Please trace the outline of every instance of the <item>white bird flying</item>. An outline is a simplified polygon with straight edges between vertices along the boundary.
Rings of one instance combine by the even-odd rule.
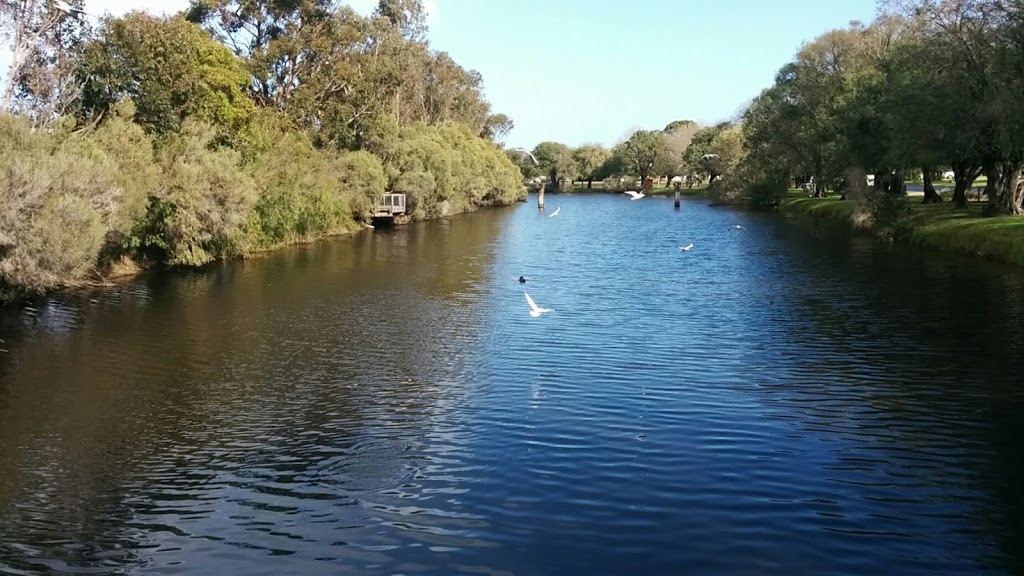
[[[553,217],[558,215],[560,210],[560,207],[553,212],[553,213],[549,215],[549,217]]]
[[[84,11],[73,7],[64,0],[54,0],[53,5],[55,9],[69,15],[73,15],[84,14]]]
[[[639,193],[635,191],[629,190],[628,190],[624,192],[625,194],[629,195],[631,200],[637,200],[641,198],[645,197],[645,194],[641,192]]]
[[[679,249],[681,251],[687,251],[691,250],[694,246],[694,244],[692,243],[687,246],[680,246]]]
[[[530,313],[531,317],[539,317],[542,313],[551,312],[554,310],[552,309],[547,309],[538,307],[537,305],[529,295],[529,294],[524,291],[524,294],[531,308]]]
[[[704,160],[715,159],[720,159],[720,156],[717,154],[705,154],[700,157]]]
[[[529,151],[525,149],[521,148],[516,148],[512,150],[516,151],[521,152],[525,154],[532,160],[535,165],[539,165],[539,163],[533,154]]]
[[[747,232],[747,231],[743,226],[739,225],[734,225],[730,227],[730,230],[741,230],[745,232]]]

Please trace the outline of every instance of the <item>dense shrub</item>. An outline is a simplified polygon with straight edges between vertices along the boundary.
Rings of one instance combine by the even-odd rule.
[[[0,204],[0,282],[6,294],[18,292],[38,292],[82,281],[94,273],[107,230],[117,223],[123,206],[123,189],[118,185],[116,163],[98,147],[72,141],[57,145],[55,137],[33,133],[27,122],[8,116],[0,116]],[[89,154],[83,153],[82,147],[91,149]]]

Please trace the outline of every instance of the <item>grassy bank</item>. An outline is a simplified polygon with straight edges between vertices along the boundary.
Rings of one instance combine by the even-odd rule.
[[[955,210],[947,203],[925,205],[911,202],[909,212],[898,220],[899,233],[895,239],[914,245],[933,250],[976,256],[1005,263],[1024,266],[1024,218],[1011,216],[995,217],[981,217],[983,203],[973,203],[965,210]],[[866,210],[860,209],[855,202],[831,198],[809,198],[803,195],[792,194],[780,204],[779,209],[784,214],[805,215],[868,231],[876,231]]]

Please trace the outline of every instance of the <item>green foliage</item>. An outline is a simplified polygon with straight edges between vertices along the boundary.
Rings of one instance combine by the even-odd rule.
[[[335,172],[338,178],[339,189],[345,190],[348,196],[352,213],[362,219],[367,219],[376,208],[385,191],[386,179],[384,168],[379,158],[365,151],[344,152],[335,161]]]
[[[908,199],[904,196],[878,192],[872,192],[867,195],[867,209],[871,219],[872,227],[880,237],[890,240],[906,240],[910,231],[906,221],[913,211]]]
[[[161,231],[167,247],[167,263],[171,265],[200,266],[220,257],[244,255],[251,247],[243,229],[257,200],[254,181],[242,170],[240,154],[227,148],[214,146],[215,130],[207,124],[186,122],[181,133],[170,136],[160,147],[159,158],[164,174],[163,188],[155,197],[159,200],[149,205],[158,209],[146,212],[147,229]]]
[[[135,120],[152,133],[162,134],[178,131],[186,118],[194,118],[215,124],[226,137],[230,129],[246,121],[254,106],[244,90],[250,78],[241,62],[225,47],[215,42],[202,29],[180,17],[160,18],[141,12],[132,12],[123,17],[105,20],[99,39],[83,47],[79,74],[84,80],[81,107],[82,117],[91,118],[103,115],[117,102],[129,96],[136,102]]]
[[[646,178],[654,172],[655,162],[663,152],[667,144],[664,134],[655,131],[639,130],[633,134],[629,140],[617,147],[615,153],[620,159],[622,169],[624,173],[637,176],[642,179]]]
[[[35,77],[47,81],[33,88],[33,114],[51,114],[41,132],[22,119],[0,114],[0,287],[2,292],[46,290],[100,276],[126,257],[143,264],[192,266],[351,229],[371,217],[387,189],[409,194],[407,205],[418,218],[441,216],[493,204],[509,204],[526,196],[519,168],[496,144],[513,128],[511,118],[492,111],[483,96],[481,74],[458,65],[448,54],[432,50],[426,42],[424,12],[421,0],[387,0],[367,19],[331,0],[251,2],[246,0],[194,0],[185,16],[157,17],[139,11],[103,20],[94,38],[76,33],[65,38],[73,73],[55,69]],[[58,117],[68,86],[54,84],[73,77],[83,89],[69,116]],[[567,153],[553,167],[555,175],[575,177],[576,164]]]
[[[572,157],[576,165],[576,171],[579,177],[587,180],[600,179],[604,177],[601,173],[602,169],[611,156],[611,152],[600,145],[595,144],[581,146],[572,152]]]
[[[490,114],[487,118],[483,129],[480,136],[494,142],[499,143],[503,142],[505,138],[514,127],[514,123],[512,119],[504,114]]]
[[[0,290],[8,294],[14,292],[40,292],[64,284],[82,282],[94,272],[106,232],[117,219],[121,206],[122,191],[115,181],[116,163],[103,151],[87,145],[89,153],[85,155],[76,143],[58,143],[55,137],[33,132],[27,121],[0,114],[0,148],[5,148],[0,156],[0,223]]]
[[[525,194],[519,170],[504,152],[495,145],[477,137],[464,124],[448,123],[436,127],[422,124],[404,127],[392,154],[394,168],[390,171],[400,175],[392,181],[392,189],[408,194],[408,206],[414,215],[421,218],[442,216],[474,209],[479,206],[495,204],[510,204]]]
[[[786,179],[782,178],[771,179],[763,178],[750,183],[747,187],[746,194],[750,207],[756,210],[764,210],[778,206],[787,195],[788,191],[788,183]]]
[[[119,199],[120,207],[110,223],[111,232],[121,236],[128,231],[146,210],[147,198],[159,188],[161,175],[159,166],[155,163],[153,143],[140,126],[132,122],[134,107],[129,99],[115,105],[108,120],[101,125],[79,144],[79,152],[85,154],[106,155],[112,163],[111,177],[121,191]]]
[[[572,151],[566,144],[550,141],[539,143],[534,149],[533,154],[537,160],[541,173],[547,177],[554,187],[559,187],[563,181],[572,182],[578,174],[578,168],[573,156]]]
[[[249,222],[250,232],[254,234],[253,241],[258,247],[269,247],[330,232],[342,227],[349,218],[349,198],[340,195],[331,158],[314,148],[300,132],[282,132],[270,146],[247,167],[259,194],[254,208],[257,218]]]

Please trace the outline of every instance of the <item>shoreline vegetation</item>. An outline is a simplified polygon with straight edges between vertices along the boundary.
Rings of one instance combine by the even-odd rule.
[[[712,203],[825,218],[885,239],[1024,266],[1024,74],[1024,2],[1016,0],[880,0],[875,20],[828,31],[800,47],[792,60],[779,69],[773,82],[731,119],[706,126],[690,120],[675,120],[659,130],[637,130],[610,149],[595,144],[571,148],[555,141],[540,142],[532,151],[538,165],[519,163],[532,188],[544,181],[550,192],[579,181],[612,193],[655,186],[649,195],[673,194],[670,184],[677,183],[684,195],[705,194]]]
[[[826,32],[802,46],[771,84],[730,120],[706,126],[679,119],[658,130],[637,130],[613,147],[540,142],[529,156],[503,147],[513,119],[493,111],[483,95],[483,77],[428,46],[422,0],[382,0],[367,18],[329,0],[284,4],[238,0],[193,0],[183,13],[158,17],[139,11],[101,20],[97,29],[58,6],[36,1],[0,5],[0,31],[15,49],[0,108],[0,303],[61,288],[105,282],[108,278],[155,267],[194,267],[365,228],[385,192],[404,193],[414,221],[522,201],[541,185],[549,192],[641,190],[653,186],[648,195],[706,195],[712,203],[832,218],[885,238],[1022,265],[1024,174],[1024,11],[1003,0],[883,0],[875,20]],[[908,184],[922,188],[918,207],[908,194]]]
[[[367,18],[327,0],[283,4],[234,0],[193,0],[187,11],[167,17],[135,11],[118,18],[105,17],[93,31],[84,19],[44,1],[0,5],[0,37],[9,36],[15,48],[0,115],[0,304],[61,289],[109,283],[110,279],[157,267],[199,267],[218,260],[250,257],[279,247],[365,229],[386,191],[407,194],[407,210],[414,220],[442,217],[494,205],[509,205],[526,197],[522,174],[500,143],[513,126],[510,117],[493,112],[483,95],[481,74],[460,67],[448,54],[431,49],[425,38],[425,14],[420,0],[383,0]]]

